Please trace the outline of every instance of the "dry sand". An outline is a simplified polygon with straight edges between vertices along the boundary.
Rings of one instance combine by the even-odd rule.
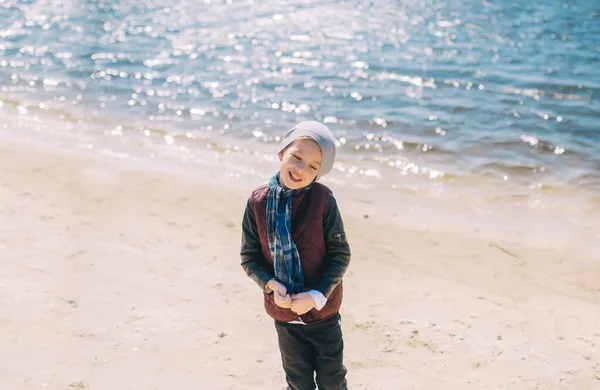
[[[261,292],[239,266],[240,221],[246,198],[252,188],[234,188],[195,178],[135,167],[126,168],[115,162],[12,142],[0,143],[0,389],[182,390],[187,389],[284,389],[284,384],[273,323],[262,310]],[[350,389],[600,389],[600,257],[597,253],[540,249],[523,242],[488,239],[465,233],[401,228],[376,217],[367,218],[347,193],[337,192],[354,256],[345,280],[345,298],[342,311]]]

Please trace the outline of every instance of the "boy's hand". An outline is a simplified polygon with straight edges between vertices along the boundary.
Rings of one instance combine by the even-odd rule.
[[[291,310],[297,314],[302,315],[306,313],[316,306],[316,303],[311,294],[307,293],[299,293],[301,294],[296,294],[291,297]]]
[[[287,289],[284,285],[273,279],[266,283],[266,287],[273,291],[274,299],[275,304],[280,307],[285,308],[291,308],[291,298],[289,294],[287,294]]]

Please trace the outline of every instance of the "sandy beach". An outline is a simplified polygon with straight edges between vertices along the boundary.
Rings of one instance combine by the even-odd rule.
[[[252,188],[226,186],[202,179],[134,166],[125,167],[116,161],[7,141],[0,144],[0,386],[1,390],[86,388],[94,390],[149,389],[285,389],[273,324],[262,308],[261,292],[239,266],[240,223],[245,200]],[[517,240],[503,240],[457,232],[403,228],[373,214],[368,217],[348,192],[336,191],[354,256],[345,280],[345,297],[341,313],[346,345],[345,358],[350,389],[558,389],[592,390],[600,388],[600,259],[597,252],[545,248]]]

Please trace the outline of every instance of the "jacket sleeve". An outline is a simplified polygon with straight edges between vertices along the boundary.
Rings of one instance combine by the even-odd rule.
[[[260,286],[263,291],[265,291],[265,286],[268,281],[274,277],[274,273],[271,265],[266,260],[263,255],[255,217],[252,207],[251,198],[249,198],[245,210],[242,223],[241,261],[241,267],[245,270],[246,274]]]
[[[331,194],[324,214],[323,229],[325,238],[326,250],[326,256],[321,279],[315,288],[327,298],[335,288],[339,284],[349,265],[351,256],[349,245],[347,241],[342,219],[335,198]]]

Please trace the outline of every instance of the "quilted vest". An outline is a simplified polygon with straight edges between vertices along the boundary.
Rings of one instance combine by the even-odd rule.
[[[325,186],[315,181],[310,190],[301,192],[292,200],[291,223],[292,237],[300,255],[305,285],[305,291],[309,291],[320,281],[326,253],[326,248],[323,227],[323,217],[331,191]],[[269,188],[266,184],[252,192],[252,206],[255,217],[264,258],[272,265],[273,261],[269,248],[266,218],[266,208]],[[334,316],[338,312],[341,304],[343,288],[341,281],[327,298],[327,304],[319,311],[314,308],[300,317],[306,324],[316,323]],[[298,315],[289,309],[279,307],[275,304],[273,294],[264,293],[264,305],[267,313],[277,321],[288,322],[298,319]]]

